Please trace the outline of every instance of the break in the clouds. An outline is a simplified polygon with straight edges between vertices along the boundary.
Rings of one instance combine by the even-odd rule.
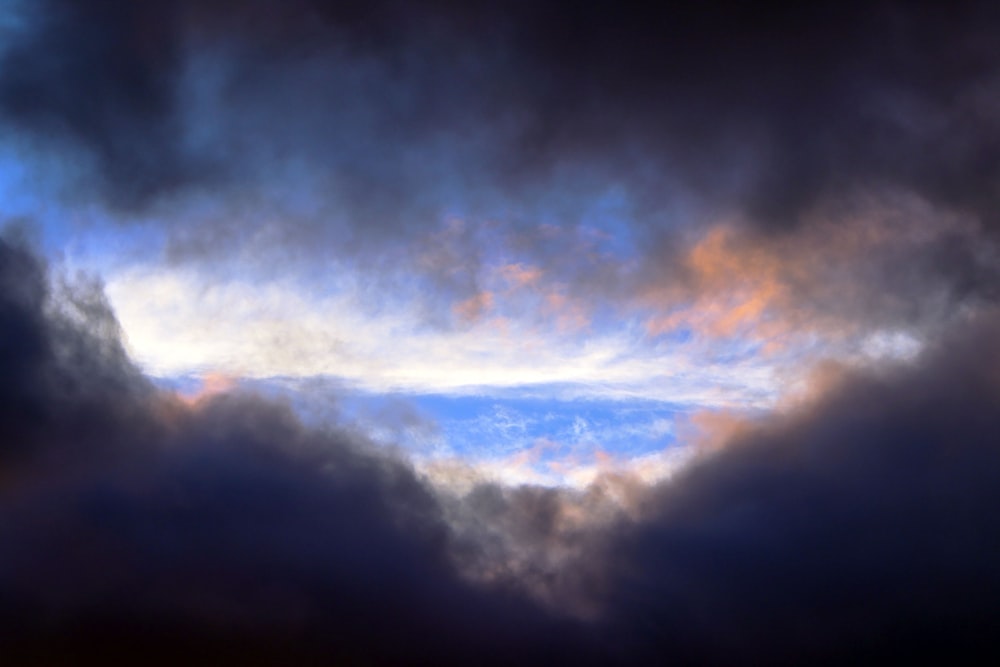
[[[1000,140],[1000,17],[994,3],[825,3],[782,9],[727,2],[628,9],[603,3],[521,2],[11,0],[0,5],[0,195],[10,228],[0,246],[0,662],[39,664],[256,660],[263,663],[468,664],[789,664],[960,658],[997,650],[997,453]]]
[[[0,613],[5,621],[0,653],[17,664],[74,664],[80,661],[254,660],[263,663],[339,660],[379,664],[519,663],[636,664],[674,660],[704,664],[825,662],[927,658],[961,660],[995,651],[1000,577],[994,555],[1000,535],[993,510],[1000,472],[995,436],[1000,416],[995,314],[982,314],[908,363],[875,371],[827,370],[814,397],[764,419],[741,423],[668,480],[650,484],[632,472],[608,471],[581,490],[495,484],[472,477],[464,484],[415,470],[399,451],[378,447],[348,424],[306,427],[287,404],[240,392],[188,398],[154,387],[129,360],[119,341],[117,324],[95,283],[52,285],[44,265],[15,241],[0,244],[0,355],[3,443],[0,461]]]

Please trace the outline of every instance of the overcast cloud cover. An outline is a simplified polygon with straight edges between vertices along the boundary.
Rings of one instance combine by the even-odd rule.
[[[10,664],[355,664],[833,664],[937,658],[953,664],[997,653],[1000,526],[1000,348],[1000,217],[1000,17],[994,3],[834,3],[777,11],[737,2],[638,10],[596,3],[432,2],[10,0],[0,12],[0,177],[9,227],[0,243],[0,654]]]

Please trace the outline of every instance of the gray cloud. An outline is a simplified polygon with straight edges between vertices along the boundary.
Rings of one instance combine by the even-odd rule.
[[[116,219],[141,220],[167,232],[166,256],[173,261],[251,261],[258,268],[328,266],[330,260],[355,261],[380,288],[425,301],[429,323],[452,324],[451,304],[473,297],[483,288],[483,258],[498,249],[539,266],[581,298],[627,302],[638,292],[685,281],[676,270],[689,240],[720,219],[738,221],[760,245],[812,231],[820,220],[877,217],[895,206],[900,217],[912,216],[912,201],[938,219],[962,218],[978,230],[956,239],[945,234],[903,258],[875,254],[860,271],[878,280],[888,303],[837,302],[820,310],[843,317],[909,325],[927,293],[952,292],[955,303],[996,298],[996,271],[983,265],[981,247],[995,245],[998,156],[996,10],[990,2],[962,2],[945,11],[926,3],[835,3],[801,9],[748,8],[740,3],[624,10],[600,3],[372,3],[172,0],[142,3],[50,0],[25,6],[9,26],[0,79],[0,120],[8,141],[46,158],[35,164],[39,177],[68,176],[72,202],[101,203]],[[613,242],[585,242],[579,231],[596,217],[613,228]],[[465,231],[442,239],[442,222],[453,215],[469,221]],[[808,310],[813,295],[806,289],[796,295]],[[539,234],[543,222],[560,233]]]
[[[669,482],[649,488],[624,480],[581,492],[479,486],[460,499],[427,484],[400,457],[375,450],[350,427],[305,428],[288,406],[249,395],[218,396],[192,407],[150,386],[121,351],[113,318],[93,284],[53,290],[44,265],[14,241],[0,244],[0,356],[3,447],[0,459],[0,612],[6,629],[0,650],[18,661],[63,664],[86,659],[175,661],[196,656],[277,662],[339,659],[380,663],[573,662],[603,664],[688,660],[701,664],[829,662],[935,656],[954,660],[993,649],[1000,578],[993,555],[1000,537],[994,511],[1000,471],[995,439],[1000,415],[995,318],[982,316],[963,334],[954,333],[909,366],[843,376],[808,406],[767,418]],[[628,496],[626,505],[613,504],[608,493]]]
[[[174,396],[153,389],[121,352],[111,314],[93,292],[87,317],[78,318],[56,303],[43,266],[20,246],[4,241],[0,247],[0,290],[3,448],[0,452],[0,614],[8,631],[0,641],[0,653],[17,661],[63,664],[84,660],[178,660],[194,656],[271,661],[334,659],[396,664],[418,660],[461,664],[474,657],[505,664],[514,659],[543,660],[547,656],[582,657],[579,629],[511,593],[482,591],[463,582],[450,566],[449,531],[434,495],[403,460],[377,451],[349,428],[306,429],[288,406],[247,395],[215,398],[192,409]]]
[[[140,208],[181,191],[280,173],[294,183],[294,164],[304,165],[333,206],[349,209],[355,230],[425,224],[449,206],[491,216],[513,201],[515,215],[539,201],[573,219],[573,201],[603,184],[624,185],[653,224],[673,191],[694,193],[706,206],[740,210],[766,229],[792,228],[816,205],[859,191],[895,187],[992,222],[995,205],[997,54],[992,34],[998,18],[990,3],[963,3],[944,12],[930,5],[852,3],[773,11],[724,2],[705,8],[669,7],[626,11],[609,5],[545,4],[351,3],[299,0],[290,3],[156,2],[133,7],[118,3],[50,0],[32,9],[6,52],[0,107],[8,125],[84,149],[94,158],[99,187],[116,206]]]

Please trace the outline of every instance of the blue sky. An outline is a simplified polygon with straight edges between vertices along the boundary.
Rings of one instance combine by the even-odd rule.
[[[377,441],[408,449],[423,464],[460,460],[479,467],[488,476],[547,484],[586,484],[598,466],[627,468],[652,456],[670,456],[692,445],[692,416],[707,413],[752,415],[803,389],[812,365],[824,359],[869,359],[911,354],[917,342],[903,330],[860,329],[841,336],[814,331],[788,333],[784,324],[764,334],[759,326],[783,315],[781,278],[745,283],[739,275],[743,251],[717,239],[724,222],[691,240],[687,259],[705,273],[705,292],[658,293],[640,274],[645,249],[635,244],[628,193],[615,186],[599,196],[571,228],[560,221],[558,208],[508,228],[494,218],[471,222],[450,214],[412,239],[406,255],[366,250],[354,258],[337,250],[304,256],[296,245],[267,245],[276,228],[267,216],[280,215],[308,230],[318,223],[309,198],[264,196],[260,211],[198,198],[174,211],[179,221],[168,222],[162,211],[133,216],[95,205],[77,206],[68,194],[37,185],[31,171],[37,164],[10,150],[0,163],[0,186],[12,216],[23,218],[59,271],[99,276],[118,318],[130,353],[152,378],[186,395],[236,386],[282,395],[308,420],[348,420]],[[225,255],[204,254],[205,243],[226,244]],[[243,216],[217,230],[217,215]],[[589,282],[604,272],[617,286]],[[212,236],[198,236],[206,223]]]
[[[910,359],[955,307],[930,271],[901,281],[901,257],[932,255],[940,243],[970,243],[977,233],[974,221],[904,187],[857,192],[836,207],[819,198],[785,234],[772,234],[752,203],[767,194],[783,207],[784,193],[769,191],[768,155],[753,132],[730,145],[746,128],[720,115],[720,134],[677,143],[639,114],[644,134],[581,107],[577,124],[545,125],[546,108],[522,108],[502,53],[471,51],[464,60],[419,42],[412,57],[392,62],[334,49],[279,58],[247,77],[255,46],[240,39],[203,42],[196,30],[171,56],[168,91],[155,87],[158,62],[135,61],[122,74],[144,83],[64,108],[62,93],[38,98],[45,108],[19,121],[43,131],[6,130],[0,143],[0,191],[8,218],[26,224],[58,271],[99,277],[135,362],[160,383],[193,394],[198,387],[241,386],[281,392],[310,419],[353,418],[375,437],[427,455],[486,462],[537,450],[536,470],[561,461],[590,466],[597,454],[625,462],[691,445],[683,426],[698,414],[756,414],[808,396],[816,372],[827,364],[865,365]],[[385,426],[385,418],[410,413],[412,426]],[[684,127],[688,108],[663,117]],[[85,65],[71,59],[51,66],[68,70]],[[449,71],[448,88],[429,72]],[[14,44],[22,26],[6,26]],[[606,132],[575,134],[593,124]],[[82,72],[96,80],[114,71]]]

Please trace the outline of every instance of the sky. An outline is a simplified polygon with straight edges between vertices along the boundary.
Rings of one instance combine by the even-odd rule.
[[[19,664],[198,664],[564,664],[837,664],[993,653],[1000,624],[1000,524],[1000,422],[1000,11],[990,2],[823,2],[783,9],[727,1],[639,8],[599,2],[399,2],[392,0],[3,0],[0,4],[0,615],[0,654]]]

